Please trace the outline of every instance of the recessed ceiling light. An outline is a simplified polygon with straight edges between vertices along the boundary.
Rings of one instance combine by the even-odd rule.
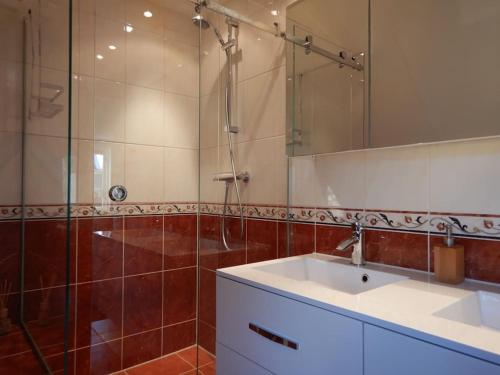
[[[153,15],[151,11],[147,10],[143,12],[144,16],[144,17],[149,18],[151,18]]]
[[[110,45],[107,47],[111,50],[115,50],[118,48],[114,45]]]
[[[124,30],[129,33],[131,33],[134,29],[132,25],[128,24],[127,23],[124,27]]]
[[[271,15],[276,16],[278,16],[279,12],[280,11],[273,9],[275,10],[271,10]]]
[[[100,54],[97,54],[96,57],[99,61],[100,60],[104,59],[104,56]]]

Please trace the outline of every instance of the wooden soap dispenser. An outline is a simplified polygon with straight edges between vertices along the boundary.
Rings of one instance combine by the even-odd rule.
[[[461,245],[454,244],[453,231],[453,227],[449,223],[446,227],[446,234],[443,245],[436,245],[434,248],[434,263],[435,279],[439,282],[454,284],[458,284],[464,281],[464,247]]]

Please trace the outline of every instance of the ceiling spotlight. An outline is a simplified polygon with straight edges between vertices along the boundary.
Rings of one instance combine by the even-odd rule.
[[[275,10],[271,10],[271,15],[276,16],[278,16],[279,12],[278,10],[274,9]]]
[[[127,23],[124,27],[124,30],[129,33],[131,33],[134,29],[132,25],[128,24]]]
[[[104,56],[100,54],[97,54],[96,57],[99,61],[100,60],[104,59]]]
[[[114,45],[110,45],[107,47],[111,50],[115,50],[118,48]]]
[[[147,10],[143,12],[144,16],[144,17],[149,18],[151,18],[153,15],[151,11]]]

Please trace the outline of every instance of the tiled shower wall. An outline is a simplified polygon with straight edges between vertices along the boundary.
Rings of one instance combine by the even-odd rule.
[[[0,7],[0,43],[1,47],[0,58],[0,177],[2,183],[0,187],[0,203],[4,211],[6,206],[18,207],[21,203],[21,172],[22,168],[21,157],[22,127],[22,92],[23,51],[22,46],[23,26],[21,13],[4,2]],[[25,353],[15,357],[25,363],[36,366],[29,347],[18,326],[19,319],[19,255],[21,243],[21,226],[18,220],[0,221],[0,281],[2,298],[6,300],[8,315],[14,325],[9,335],[0,336],[0,373],[7,369],[4,365],[8,356],[14,354]],[[5,283],[11,287],[5,290]],[[9,294],[4,293],[10,290]]]

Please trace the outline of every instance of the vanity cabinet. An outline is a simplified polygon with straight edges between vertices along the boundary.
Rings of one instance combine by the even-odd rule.
[[[253,363],[275,374],[300,375],[330,374],[363,375],[362,339],[363,335],[363,325],[359,321],[253,287],[217,276],[217,340],[218,350],[223,347],[222,352],[217,352],[218,375],[254,375],[261,372],[247,371]],[[238,357],[242,364],[237,372],[227,370],[235,367]]]
[[[355,375],[500,375],[500,366],[427,342],[302,302],[217,275],[217,375],[265,375],[269,374],[304,375],[326,374]]]
[[[271,375],[273,374],[260,366],[237,353],[221,344],[217,343],[216,351],[217,355],[217,374],[223,374],[230,375],[228,374],[259,375]]]
[[[364,349],[365,375],[442,375],[500,375],[500,367],[495,365],[448,349],[368,324],[365,324],[364,337]]]

